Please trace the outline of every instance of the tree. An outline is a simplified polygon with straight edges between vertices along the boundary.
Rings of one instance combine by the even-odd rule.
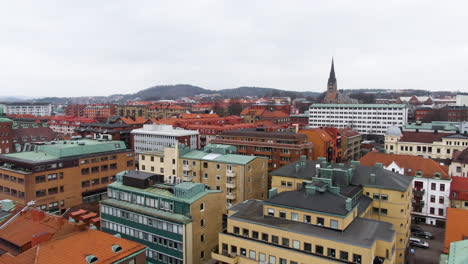
[[[239,116],[243,109],[242,105],[236,100],[237,101],[230,100],[228,107],[228,111],[227,111],[229,115],[234,115]]]
[[[222,117],[226,115],[226,111],[225,107],[220,103],[222,102],[217,101],[214,103],[213,112],[215,113]]]

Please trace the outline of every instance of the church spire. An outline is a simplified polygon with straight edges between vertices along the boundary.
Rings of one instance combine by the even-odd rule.
[[[334,67],[334,59],[332,56],[332,60],[330,74],[328,81],[328,85],[335,85],[336,87],[336,79]]]

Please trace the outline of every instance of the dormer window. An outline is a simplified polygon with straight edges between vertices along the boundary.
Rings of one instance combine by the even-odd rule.
[[[114,253],[118,253],[118,252],[122,251],[122,247],[119,245],[115,244],[113,245],[112,246],[112,250]]]
[[[98,258],[96,256],[92,255],[87,255],[85,258],[87,263],[90,264],[96,263],[98,262]]]

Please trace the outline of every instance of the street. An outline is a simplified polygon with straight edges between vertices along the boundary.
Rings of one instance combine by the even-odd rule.
[[[416,237],[426,242],[430,245],[428,249],[419,248],[414,246],[415,251],[414,255],[410,255],[410,262],[408,263],[415,264],[438,264],[439,262],[440,255],[442,252],[444,245],[444,236],[445,230],[444,228],[427,225],[418,224],[418,226],[422,228],[426,231],[430,232],[434,235],[434,239],[428,239]]]

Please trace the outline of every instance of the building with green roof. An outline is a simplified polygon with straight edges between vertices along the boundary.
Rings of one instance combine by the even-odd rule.
[[[217,244],[217,234],[222,228],[222,216],[225,211],[223,200],[224,195],[221,191],[213,190],[201,183],[184,182],[177,184],[170,184],[164,183],[164,176],[147,172],[130,170],[119,173],[115,182],[108,186],[108,199],[101,201],[101,230],[113,234],[119,234],[123,237],[148,246],[147,263],[172,263],[176,264],[189,263],[204,263],[211,258],[211,251]]]
[[[102,141],[86,139],[76,137],[71,140],[33,143],[27,145],[27,151],[0,155],[0,198],[13,200],[20,204],[25,204],[30,201],[34,200],[39,208],[52,212],[58,211],[63,212],[69,208],[83,203],[100,199],[105,196],[108,184],[114,181],[116,173],[125,170],[134,168],[134,155],[132,150],[127,148],[122,141]]]
[[[150,152],[144,153],[140,155],[139,169],[142,171],[164,175],[165,182],[175,183],[182,182],[194,182],[203,183],[214,189],[223,191],[225,195],[226,208],[248,199],[265,199],[267,194],[268,182],[268,159],[263,157],[243,155],[237,154],[237,149],[233,146],[221,144],[209,144],[202,150],[193,150],[183,145],[163,149],[165,154]]]

